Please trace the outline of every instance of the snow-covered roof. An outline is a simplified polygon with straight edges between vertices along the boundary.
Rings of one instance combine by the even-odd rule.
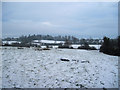
[[[33,42],[37,42],[36,43],[41,41],[39,40],[33,40]]]
[[[40,42],[41,43],[64,43],[66,41],[60,41],[48,40],[33,40],[34,44],[36,41],[36,43]]]
[[[22,43],[18,41],[2,41],[3,44],[9,44],[18,43]]]

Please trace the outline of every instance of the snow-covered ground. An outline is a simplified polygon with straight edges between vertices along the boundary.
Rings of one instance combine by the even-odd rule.
[[[91,47],[95,47],[96,49],[100,49],[101,45],[88,45]]]
[[[88,45],[91,47],[95,47],[96,49],[100,49],[101,45]],[[74,48],[77,48],[82,45],[72,44],[74,45],[70,45]]]
[[[56,49],[37,51],[33,49],[35,48],[30,48],[18,49],[14,47],[3,47],[2,52],[2,66],[3,64],[2,70],[3,68],[2,77],[2,86],[5,88],[17,87],[18,88],[67,88],[78,88],[82,87],[93,88],[104,88],[102,87],[109,88],[118,88],[118,57],[116,56],[112,56],[101,53],[97,50],[89,51],[85,50],[73,49]],[[66,58],[70,60],[71,61],[63,61],[59,60],[62,58]],[[84,61],[90,61],[88,62],[82,62]]]

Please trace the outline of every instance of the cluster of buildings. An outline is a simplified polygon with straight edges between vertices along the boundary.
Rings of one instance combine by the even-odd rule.
[[[30,43],[33,45],[41,46],[48,45],[61,45],[65,43],[65,41],[61,41],[47,40],[34,40]],[[20,44],[22,43],[19,41],[2,41],[2,45],[4,45],[2,46],[7,45]]]
[[[30,44],[33,46],[38,46],[45,47],[43,46],[47,47],[46,46],[50,47],[54,47],[52,48],[57,47],[61,45],[65,45],[67,43],[65,41],[61,41],[49,40],[34,40],[30,43],[27,44]],[[2,41],[2,45],[4,46],[9,45],[7,46],[11,46],[14,45],[12,46],[16,45],[20,45],[23,43],[19,41]],[[95,48],[99,49],[101,45],[99,44],[97,44],[93,45],[95,44],[90,45],[92,44],[88,45],[91,47],[95,47]],[[74,48],[77,48],[82,45],[79,44],[70,44],[72,45],[68,45]],[[29,46],[30,46],[31,45],[29,45]]]

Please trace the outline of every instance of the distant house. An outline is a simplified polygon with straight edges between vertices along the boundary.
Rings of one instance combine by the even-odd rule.
[[[18,41],[2,41],[2,45],[8,44],[9,45],[15,44],[16,43],[20,44],[22,42]]]
[[[42,45],[40,41],[41,40],[34,40],[33,39],[32,44],[35,45],[41,46]]]
[[[48,40],[33,40],[32,44],[37,45],[42,45],[40,46],[49,45],[57,45],[64,44],[66,42],[64,41],[60,41]]]

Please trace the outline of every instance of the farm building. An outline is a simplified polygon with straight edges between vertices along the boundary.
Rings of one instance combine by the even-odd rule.
[[[65,41],[60,41],[48,40],[33,40],[32,44],[37,45],[42,45],[40,46],[47,45],[60,45],[65,43]]]

